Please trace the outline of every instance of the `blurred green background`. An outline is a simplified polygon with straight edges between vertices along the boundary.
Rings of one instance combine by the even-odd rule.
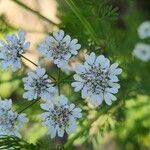
[[[143,42],[150,44],[150,38],[145,40],[140,40],[137,34],[137,27],[144,21],[150,20],[150,0],[65,0],[0,0],[0,38],[4,39],[7,34],[16,33],[19,28],[27,31],[27,38],[31,43],[31,49],[28,50],[25,56],[37,63],[38,62],[47,69],[47,71],[54,75],[57,75],[57,68],[50,62],[41,56],[36,50],[38,45],[46,35],[60,28],[73,37],[78,39],[82,47],[78,56],[78,57],[72,59],[70,63],[72,70],[77,62],[84,60],[83,56],[85,52],[94,51],[98,55],[103,54],[109,58],[112,62],[118,62],[123,70],[123,72],[120,78],[121,89],[117,95],[118,100],[111,107],[104,105],[95,109],[88,105],[85,101],[81,99],[80,93],[74,93],[69,83],[65,83],[61,84],[61,93],[65,94],[70,100],[83,109],[83,117],[78,123],[78,131],[82,131],[73,142],[70,149],[81,150],[150,150],[150,66],[150,62],[143,62],[137,59],[132,56],[132,51],[136,43]],[[15,73],[10,70],[6,72],[0,70],[0,97],[13,99],[14,105],[14,110],[18,111],[30,103],[21,97],[24,91],[21,79],[26,75],[27,71],[34,68],[30,63],[23,60],[23,68],[16,72]],[[46,135],[47,131],[46,128],[42,127],[39,118],[39,116],[42,112],[38,103],[26,111],[30,120],[26,127],[22,131],[23,139],[28,142],[33,144],[40,143],[43,150],[58,149],[58,145],[67,142],[66,138],[52,140]],[[80,14],[75,13],[69,4],[72,1]],[[96,116],[98,116],[88,127],[87,122]],[[62,70],[61,75],[61,79],[67,76],[66,72]],[[76,133],[69,138],[76,136]],[[87,27],[89,23],[91,27]]]

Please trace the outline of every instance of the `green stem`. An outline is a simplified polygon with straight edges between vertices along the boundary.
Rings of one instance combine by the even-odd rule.
[[[73,1],[74,0],[65,0],[67,4],[72,10],[78,18],[88,32],[91,36],[94,42],[98,45],[99,45],[99,42],[95,36],[95,31],[94,30],[86,18],[82,15],[80,11]]]
[[[11,0],[14,2],[25,9],[31,12],[39,17],[45,21],[53,25],[57,26],[59,25],[55,23],[49,19],[38,12],[39,11],[34,10],[25,4],[23,3],[19,0]]]
[[[24,108],[20,111],[17,113],[20,114],[21,113],[36,103],[41,99],[37,99],[39,100],[35,100],[30,104]]]
[[[67,81],[66,79],[68,79],[74,75],[74,73],[71,74],[64,78],[58,81],[60,82],[57,83],[61,83]]]
[[[61,94],[60,91],[60,83],[59,85],[60,81],[59,83],[60,77],[60,67],[58,70],[58,79],[57,80],[58,90],[59,96]]]
[[[37,67],[38,67],[38,65],[29,59],[24,56],[20,54],[20,56],[28,61]],[[54,80],[56,80],[56,78],[49,74],[48,75]]]
[[[38,65],[29,59],[24,56],[20,54],[20,56],[31,63],[37,67],[38,67]]]

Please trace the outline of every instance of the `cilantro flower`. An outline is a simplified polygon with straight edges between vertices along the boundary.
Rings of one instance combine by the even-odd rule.
[[[107,103],[105,104],[111,105],[113,100],[114,102],[116,99],[117,98],[113,95],[117,93],[120,86],[117,82],[119,81],[117,76],[122,72],[122,69],[118,68],[117,69],[118,65],[117,63],[110,65],[110,61],[102,55],[96,57],[95,53],[92,52],[91,54],[86,56],[84,64],[78,64],[75,69],[76,73],[74,76],[74,78],[76,81],[72,83],[72,85],[74,88],[75,92],[81,91],[82,97],[83,98],[89,98],[92,105],[96,106],[100,105],[103,101],[103,100]]]
[[[4,41],[0,41],[0,66],[5,70],[9,69],[7,68],[12,68],[13,70],[14,71],[15,71],[20,68],[21,68],[21,62],[20,55],[24,53],[26,49],[28,49],[30,47],[30,43],[25,41],[25,39],[26,33],[23,31],[19,31],[18,36],[17,36],[13,34],[6,37],[6,42]]]
[[[145,62],[150,60],[150,45],[142,43],[138,43],[138,45],[137,43],[133,51],[133,55],[139,59]]]
[[[141,39],[144,39],[150,37],[150,21],[146,21],[144,22],[139,26],[138,30],[138,34]]]
[[[49,100],[51,96],[51,95],[55,90],[55,89],[52,84],[50,79],[49,79],[47,74],[44,73],[46,72],[44,68],[42,68],[38,67],[35,71],[32,71],[28,72],[28,76],[24,78],[23,79],[24,84],[24,88],[26,91],[23,95],[23,97],[29,100],[37,99],[39,97],[43,99],[44,100]]]
[[[68,99],[64,96],[62,95],[56,98],[58,99],[54,101],[53,106],[48,100],[45,104],[41,104],[41,108],[46,111],[42,115],[41,113],[41,117],[43,121],[43,125],[48,127],[49,134],[51,135],[51,138],[53,138],[57,135],[56,134],[60,137],[63,137],[65,131],[69,134],[75,132],[76,128],[76,119],[82,117],[81,113],[81,109],[80,108],[76,108],[74,104],[68,104]]]
[[[60,68],[67,68],[69,60],[70,59],[72,55],[77,55],[79,48],[80,50],[81,45],[79,43],[78,45],[78,40],[76,39],[71,40],[71,37],[69,35],[65,35],[64,31],[62,30],[61,30],[57,32],[53,32],[53,36],[48,36],[41,44],[38,49],[41,53],[49,59],[49,60],[54,61],[54,65],[55,64]]]
[[[12,101],[11,99],[7,100],[8,99],[4,100],[1,100],[0,98],[0,136],[4,135],[13,136],[21,137],[20,132],[19,134],[19,129],[23,127],[24,125],[28,120],[26,117],[26,114],[22,113],[23,114],[18,114],[18,113],[13,111],[12,108]]]

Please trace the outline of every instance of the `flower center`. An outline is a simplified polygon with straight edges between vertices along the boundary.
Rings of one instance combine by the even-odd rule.
[[[43,91],[47,89],[49,87],[47,85],[49,84],[47,80],[47,78],[42,78],[42,77],[38,79],[34,79],[34,82],[32,84],[33,88],[34,86],[37,92],[37,94],[39,94]]]
[[[65,55],[70,51],[67,50],[69,50],[66,44],[64,43],[54,43],[52,44],[53,46],[49,48],[52,56],[53,56],[54,59],[65,59]]]
[[[21,43],[17,43],[17,45],[7,45],[7,48],[8,50],[6,54],[9,58],[13,58],[16,59],[19,55],[20,54],[22,53],[23,49]]]
[[[69,120],[69,116],[71,113],[68,108],[64,105],[64,106],[59,107],[55,105],[53,110],[51,112],[51,118],[54,122],[56,126],[56,123],[61,129],[62,126],[66,126],[67,125]]]
[[[17,117],[16,115],[11,113],[12,112],[6,111],[8,112],[3,112],[3,113],[0,117],[0,125],[7,129],[11,128],[15,126],[15,122]]]
[[[108,87],[108,79],[109,81],[108,75],[108,71],[106,69],[102,69],[100,66],[98,67],[94,65],[93,65],[86,71],[85,75],[84,73],[82,77],[85,80],[85,84],[88,89],[88,92],[93,92],[91,93],[99,94],[105,91],[105,88]]]

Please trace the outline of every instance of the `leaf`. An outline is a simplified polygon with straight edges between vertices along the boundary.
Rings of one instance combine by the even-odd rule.
[[[0,148],[1,150],[12,149],[19,150],[21,149],[24,150],[22,149],[27,150],[36,150],[36,146],[32,144],[28,143],[25,141],[17,137],[11,136],[1,136],[0,139]]]

